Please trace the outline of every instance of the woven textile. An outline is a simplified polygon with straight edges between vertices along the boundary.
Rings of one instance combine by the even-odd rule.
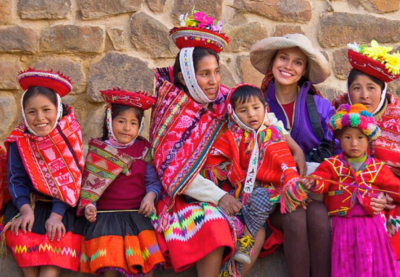
[[[229,224],[226,219],[216,207],[207,203],[186,203],[180,195],[201,170],[208,152],[212,144],[216,139],[219,132],[225,124],[226,107],[225,102],[229,89],[221,85],[219,93],[215,101],[211,105],[211,111],[196,103],[185,93],[172,85],[172,67],[156,69],[156,93],[157,101],[152,116],[152,121],[150,129],[150,139],[153,149],[154,164],[159,177],[166,192],[161,200],[157,204],[157,208],[160,218],[159,223],[163,228],[156,228],[158,241],[163,254],[166,258],[168,265],[173,267],[176,272],[182,271],[190,267],[211,252],[220,247],[228,247],[224,260],[231,256],[234,250],[234,245]]]
[[[325,203],[328,209],[329,215],[345,216],[358,202],[368,214],[373,215],[373,211],[370,203],[372,197],[377,197],[377,192],[372,189],[379,188],[394,192],[400,193],[400,181],[384,163],[374,158],[368,157],[359,171],[354,172],[344,155],[340,154],[325,160],[312,175],[321,180],[316,179],[316,187],[310,192],[325,194]],[[400,201],[400,195],[394,194],[390,194],[396,201]],[[365,188],[358,188],[351,186],[347,186],[346,183],[357,185]],[[329,180],[337,181],[339,183],[331,183],[324,181]]]
[[[7,171],[6,167],[7,153],[4,148],[3,149],[0,145],[0,213],[4,204],[5,205],[10,198],[10,196],[8,192],[7,181]],[[0,231],[1,233],[1,228]]]
[[[27,231],[25,235],[21,230],[16,237],[9,229],[5,233],[5,241],[8,248],[11,252],[19,267],[41,266],[46,265],[52,265],[75,271],[79,270],[79,263],[81,252],[82,236],[85,224],[84,221],[75,217],[75,209],[67,209],[62,219],[62,223],[66,229],[66,233],[58,242],[55,238],[51,243],[45,227],[46,222],[49,218],[52,211],[53,202],[45,202],[39,201],[35,203],[34,216],[35,220],[31,232]],[[20,211],[12,204],[11,200],[5,208],[5,223],[10,222]]]
[[[396,260],[395,255],[381,219],[379,215],[371,216],[367,216],[361,205],[357,205],[344,217],[335,216],[332,220],[332,248],[331,252],[332,266],[332,277],[380,277],[395,277],[400,276],[400,270]]]
[[[5,144],[7,148],[9,143],[16,142],[26,170],[31,178],[33,186],[37,191],[58,199],[72,206],[76,205],[79,198],[84,161],[83,152],[81,128],[74,114],[72,107],[67,107],[67,114],[59,121],[57,127],[52,130],[47,136],[35,136],[26,132],[26,127],[23,122],[14,129],[6,140]]]
[[[382,111],[375,115],[378,125],[381,130],[381,136],[373,142],[373,155],[377,158],[386,163],[396,175],[396,176],[400,177],[400,107],[398,103],[398,99],[393,94],[388,94],[387,99],[388,99],[387,104],[383,107]],[[390,237],[398,260],[400,260],[400,205],[396,205],[396,209],[386,212],[387,223]],[[342,104],[349,103],[347,93],[337,96],[332,102],[332,105],[336,108]]]
[[[167,261],[169,266],[172,266],[175,272],[183,271],[189,268],[208,254],[220,247],[226,247],[223,260],[224,263],[233,253],[235,248],[231,233],[230,227],[224,215],[220,212],[218,208],[211,204],[202,202],[186,203],[181,196],[177,196],[175,203],[171,211],[171,221],[168,229],[162,233],[156,232],[158,241],[163,254]],[[161,199],[157,204],[157,210],[160,211],[164,210],[166,203]]]
[[[212,111],[206,109],[192,100],[188,95],[174,86],[164,78],[168,75],[170,69],[157,70],[156,79],[157,79],[156,92],[157,101],[152,116],[152,123],[150,129],[150,138],[153,149],[152,154],[157,172],[162,183],[168,195],[168,208],[172,207],[176,196],[182,194],[187,186],[199,172],[203,166],[208,152],[217,135],[226,122],[225,117],[226,111],[225,100],[229,89],[220,84],[220,90],[216,99],[212,104]]]
[[[144,140],[138,140],[134,146],[142,149],[139,157],[133,157],[114,147],[108,145],[104,142],[97,139],[91,139],[89,142],[89,150],[86,159],[80,203],[78,209],[78,214],[81,213],[83,208],[90,203],[96,202],[112,182],[116,179],[119,174],[129,175],[132,163],[138,159],[144,160],[148,154],[149,148],[149,143]]]
[[[296,209],[297,205],[308,197],[304,194],[303,199],[296,194],[291,196],[291,193],[295,193],[298,189],[296,182],[299,178],[294,161],[280,128],[275,126],[264,127],[265,129],[259,133],[257,138],[260,146],[260,152],[257,169],[256,181],[255,185],[265,187],[269,192],[272,204],[280,203],[282,212],[291,211]],[[248,167],[253,139],[253,134],[247,132],[235,126],[225,131],[214,144],[207,158],[205,166],[205,175],[216,183],[228,179],[233,187],[233,196],[240,200],[243,193],[243,185]]]
[[[80,270],[85,273],[98,274],[106,270],[115,270],[120,272],[125,276],[143,276],[158,267],[162,267],[165,261],[158,245],[156,235],[151,224],[150,220],[137,212],[119,212],[102,213],[98,214],[96,221],[88,226],[83,244],[82,253],[80,263]]]

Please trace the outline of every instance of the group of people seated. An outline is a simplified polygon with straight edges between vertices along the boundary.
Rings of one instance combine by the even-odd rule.
[[[370,46],[349,43],[348,55],[351,66],[347,82],[348,92],[335,98],[331,104],[314,85],[324,82],[330,75],[330,64],[303,34],[292,34],[260,40],[250,48],[251,64],[265,76],[261,84],[241,83],[230,89],[221,83],[219,54],[230,41],[222,32],[221,22],[193,9],[191,15],[182,17],[181,26],[171,29],[170,36],[180,50],[173,66],[155,69],[155,94],[117,88],[100,91],[106,105],[101,138],[90,138],[88,153],[84,155],[81,128],[72,108],[60,100],[73,89],[71,80],[60,73],[31,69],[18,73],[18,81],[24,91],[21,98],[22,121],[9,135],[0,151],[0,179],[1,236],[25,276],[58,277],[61,268],[106,276],[153,276],[156,269],[171,268],[177,273],[196,265],[198,276],[246,276],[258,258],[273,254],[282,244],[290,277],[328,276],[367,277],[400,276],[397,260],[400,256],[400,109],[396,96],[388,92],[388,83],[400,77],[400,55],[372,40]],[[148,140],[139,135],[144,127],[144,111],[152,108]]]

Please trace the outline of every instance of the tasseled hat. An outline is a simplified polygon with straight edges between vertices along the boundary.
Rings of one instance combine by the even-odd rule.
[[[17,79],[20,85],[24,91],[33,86],[38,86],[45,87],[51,89],[55,92],[61,97],[67,95],[73,88],[71,79],[58,72],[56,73],[51,70],[49,71],[45,71],[37,70],[33,68],[29,68],[28,70],[19,72]]]
[[[329,126],[332,131],[340,130],[346,127],[351,127],[360,129],[371,141],[376,139],[380,136],[381,132],[379,127],[378,127],[374,117],[367,109],[363,104],[356,104],[352,105],[344,104],[338,107],[336,112],[331,118],[329,122]]]
[[[119,88],[114,88],[105,91],[101,91],[101,95],[106,102],[110,104],[118,104],[131,106],[142,110],[146,110],[150,108],[155,104],[156,100],[154,97],[150,96],[147,92],[143,91],[130,92],[123,90]]]
[[[227,46],[230,39],[221,33],[222,26],[222,22],[207,16],[202,12],[193,9],[190,16],[182,14],[179,19],[181,27],[176,27],[170,30],[170,35],[174,42],[179,49],[190,47],[201,47],[210,49],[218,53],[223,50],[223,48]]]

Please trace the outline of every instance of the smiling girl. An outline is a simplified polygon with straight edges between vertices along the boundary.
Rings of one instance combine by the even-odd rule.
[[[72,108],[61,103],[61,98],[71,91],[72,85],[69,79],[57,73],[29,69],[19,74],[18,79],[21,86],[25,91],[21,99],[22,113],[24,120],[8,137],[5,144],[8,151],[8,188],[12,198],[5,209],[5,234],[6,242],[25,276],[57,276],[62,268],[78,271],[81,246],[82,232],[75,224],[75,211],[71,208],[76,205],[79,197],[83,164],[83,155],[81,129],[76,119]]]
[[[126,276],[152,276],[154,269],[165,262],[159,248],[154,230],[149,218],[150,213],[155,213],[155,202],[160,194],[161,186],[154,167],[149,164],[149,155],[150,146],[147,140],[139,136],[144,124],[143,112],[153,106],[155,99],[142,92],[130,92],[119,90],[109,90],[100,92],[108,105],[104,119],[103,134],[102,139],[90,139],[89,144],[89,151],[87,156],[80,203],[78,213],[83,212],[87,220],[91,223],[85,233],[84,247],[81,262],[81,272],[95,274],[104,273],[104,276],[117,276],[119,272]],[[104,253],[95,259],[90,258],[101,252]]]

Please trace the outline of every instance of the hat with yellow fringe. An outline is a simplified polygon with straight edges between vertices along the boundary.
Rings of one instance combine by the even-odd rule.
[[[346,127],[351,127],[360,129],[370,140],[375,140],[380,136],[381,132],[379,127],[378,127],[374,117],[367,109],[363,104],[356,104],[352,105],[344,104],[338,107],[336,112],[331,118],[329,122],[329,126],[332,131],[337,131],[342,129]]]

